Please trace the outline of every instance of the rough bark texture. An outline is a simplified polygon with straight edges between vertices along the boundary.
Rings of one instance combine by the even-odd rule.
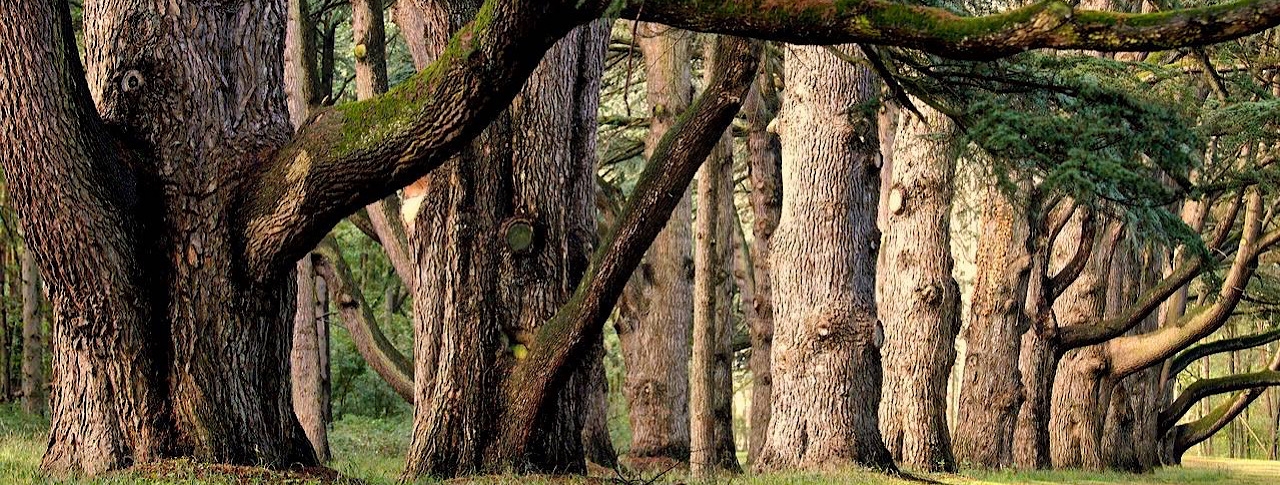
[[[776,111],[778,97],[766,62],[762,67],[744,109],[748,125],[748,139],[749,175],[751,187],[750,201],[754,218],[752,229],[753,240],[750,249],[753,283],[752,300],[743,304],[750,306],[751,356],[749,366],[753,376],[750,418],[750,433],[747,459],[750,464],[755,462],[768,436],[768,428],[771,417],[772,385],[771,361],[774,320],[771,275],[771,241],[777,228],[782,198],[779,172],[781,168],[781,148],[776,135],[767,131]]]
[[[955,356],[955,339],[960,326],[959,289],[952,275],[953,265],[950,242],[950,218],[955,162],[958,155],[954,126],[947,116],[920,103],[923,120],[905,110],[894,144],[892,181],[888,194],[886,226],[879,270],[883,278],[878,286],[877,301],[885,335],[883,354],[885,382],[880,405],[880,424],[887,447],[896,460],[918,470],[953,472],[956,468],[946,416],[947,383]]]
[[[1016,417],[1024,396],[1018,365],[1021,337],[1026,328],[1023,311],[1031,267],[1027,241],[1031,233],[1025,217],[996,187],[990,187],[983,212],[976,259],[977,272],[966,334],[966,357],[955,432],[955,455],[960,465],[985,468],[999,468],[1012,464],[1012,446]]]
[[[776,321],[772,371],[774,379],[773,413],[767,439],[757,469],[816,468],[851,462],[882,469],[894,469],[893,461],[881,439],[877,415],[881,386],[880,345],[884,334],[876,318],[875,271],[879,233],[875,226],[879,183],[876,117],[878,80],[867,67],[851,65],[822,48],[792,47],[787,50],[785,91],[781,119],[783,203],[778,229],[772,241]]]
[[[407,190],[403,215],[418,273],[414,299],[415,351],[415,424],[405,477],[459,475],[482,469],[534,470],[561,473],[584,471],[583,419],[591,399],[598,397],[589,358],[601,356],[591,352],[567,364],[570,375],[550,390],[551,396],[540,409],[525,454],[502,464],[484,456],[497,441],[507,407],[501,390],[503,375],[533,347],[536,330],[568,300],[586,268],[594,237],[594,124],[605,35],[597,24],[577,29],[554,46],[504,114],[480,137],[478,144],[417,184],[422,190]],[[432,29],[427,44],[440,52],[446,39],[440,34],[457,29],[478,5],[465,2],[418,2]]]
[[[1099,404],[1093,399],[1104,399],[1103,404],[1110,405],[1109,393],[1098,380],[1104,371],[1096,348],[1086,347],[1068,351],[1055,365],[1057,369],[1052,380],[1052,401],[1055,405],[1049,415],[1050,462],[1056,468],[1101,467],[1101,452],[1098,448],[1105,417],[1091,412]],[[1080,275],[1063,293],[1054,304],[1054,314],[1058,326],[1079,325],[1101,320],[1106,310],[1114,241],[1101,244],[1092,252],[1088,263]],[[1058,247],[1073,247],[1082,238],[1078,218],[1074,217],[1060,234]]]
[[[690,336],[693,314],[693,265],[690,200],[687,196],[681,199],[666,226],[653,243],[640,266],[627,285],[616,324],[626,368],[625,394],[628,400],[632,440],[628,456],[634,458],[665,458],[678,461],[688,460],[690,452],[689,377]],[[648,105],[650,109],[650,129],[645,146],[646,157],[650,157],[660,141],[691,102],[690,45],[692,34],[656,24],[640,24],[636,30],[638,43],[645,60]]]
[[[44,321],[41,309],[42,298],[40,273],[31,251],[27,250],[21,255],[22,295],[22,395],[21,400],[23,411],[33,414],[45,414],[47,409],[46,390],[47,383],[44,370],[45,347],[44,342]]]
[[[731,134],[726,132],[702,168],[698,177],[694,243],[694,310],[689,411],[691,416],[690,469],[694,476],[707,478],[721,471],[737,472],[741,469],[736,459],[732,429],[732,318],[730,286],[730,274],[733,237],[729,226],[736,218],[729,211],[733,210],[733,159]],[[714,67],[714,44],[708,44],[707,62]],[[709,79],[713,72],[713,68],[705,70]]]

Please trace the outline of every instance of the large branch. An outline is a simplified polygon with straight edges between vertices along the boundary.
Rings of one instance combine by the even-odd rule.
[[[889,0],[647,0],[629,2],[623,17],[667,24],[689,30],[720,33],[802,44],[864,43],[915,48],[948,57],[968,59],[990,59],[1039,48],[1108,51],[1155,51],[1223,42],[1262,31],[1280,23],[1280,0],[1239,0],[1219,5],[1141,14],[1079,10],[1062,1],[1044,1],[998,14],[974,17],[960,16],[944,8],[910,5]]]
[[[393,345],[381,330],[372,311],[357,285],[345,260],[341,255],[335,241],[330,237],[323,240],[314,252],[320,256],[315,262],[315,268],[325,279],[328,285],[331,300],[335,302],[341,319],[358,351],[373,371],[377,374],[398,394],[408,402],[413,403],[413,368],[410,360]]]
[[[1189,365],[1202,358],[1221,353],[1242,350],[1256,347],[1280,340],[1280,327],[1271,331],[1234,338],[1220,340],[1194,346],[1177,355],[1170,364],[1169,375],[1175,376],[1185,370]]]
[[[601,2],[570,0],[487,0],[474,21],[454,35],[448,47],[433,64],[382,96],[318,111],[288,145],[265,160],[249,187],[239,216],[245,236],[244,251],[252,275],[263,277],[285,267],[318,242],[342,217],[385,197],[431,171],[477,136],[510,102],[551,45],[577,25],[599,16],[603,8]]]
[[[1164,277],[1161,282],[1145,291],[1122,314],[1096,323],[1072,325],[1059,329],[1059,348],[1061,352],[1089,345],[1099,344],[1118,337],[1135,327],[1171,297],[1185,291],[1186,285],[1204,272],[1216,266],[1229,253],[1219,250],[1226,241],[1230,230],[1234,226],[1243,198],[1243,193],[1229,205],[1226,214],[1215,230],[1206,252],[1212,255],[1198,254],[1182,259],[1172,272]],[[1273,234],[1269,234],[1260,245],[1264,249],[1270,246]]]
[[[1251,388],[1234,396],[1213,409],[1209,413],[1194,421],[1176,426],[1173,430],[1174,451],[1175,456],[1179,456],[1192,446],[1210,437],[1236,417],[1261,395],[1266,386],[1260,386]],[[1280,371],[1280,351],[1276,351],[1268,365],[1267,370],[1272,372]],[[1173,426],[1171,422],[1166,426]],[[1162,427],[1161,431],[1168,429]]]
[[[489,450],[490,456],[505,457],[520,456],[533,428],[533,422],[552,382],[563,378],[567,363],[586,348],[584,344],[601,331],[627,281],[679,202],[701,164],[707,157],[737,113],[755,76],[761,46],[759,42],[733,38],[717,38],[716,70],[705,91],[657,145],[615,228],[597,251],[587,272],[571,300],[549,321],[540,327],[529,356],[516,367],[508,379],[507,421],[501,428],[504,435],[495,441],[501,448]]]
[[[1280,385],[1280,371],[1264,370],[1264,371],[1198,380],[1184,390],[1174,402],[1165,410],[1160,413],[1159,420],[1160,429],[1171,429],[1194,404],[1207,397],[1230,392]]]
[[[1233,313],[1256,269],[1258,256],[1280,241],[1280,230],[1262,234],[1262,201],[1257,189],[1250,189],[1247,195],[1243,233],[1234,259],[1223,281],[1214,304],[1205,310],[1149,333],[1117,338],[1108,342],[1108,352],[1112,357],[1111,363],[1112,375],[1118,379],[1168,358],[1220,328]]]

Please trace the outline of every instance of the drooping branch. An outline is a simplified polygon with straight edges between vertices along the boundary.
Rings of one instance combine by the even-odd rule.
[[[889,0],[648,0],[630,2],[622,17],[666,24],[689,30],[727,34],[810,45],[861,43],[913,48],[952,58],[991,59],[1039,48],[1109,51],[1155,51],[1217,43],[1256,33],[1280,23],[1280,0],[1237,0],[1225,4],[1141,14],[1080,10],[1063,1],[1051,0],[988,16],[965,17],[943,8],[912,5]]]
[[[761,45],[758,41],[720,37],[717,41],[717,69],[706,90],[659,143],[615,227],[597,251],[573,298],[545,325],[540,326],[529,355],[509,376],[507,422],[502,428],[504,435],[493,442],[499,447],[486,452],[492,457],[520,456],[533,428],[532,422],[546,395],[548,386],[562,375],[567,361],[584,350],[584,343],[602,329],[626,283],[649,246],[664,226],[701,164],[707,157],[737,113],[755,76]]]
[[[1177,355],[1170,364],[1169,375],[1176,376],[1197,360],[1213,355],[1226,352],[1242,350],[1256,347],[1280,340],[1280,327],[1271,331],[1239,337],[1221,340],[1193,346]]]
[[[409,402],[413,402],[413,368],[409,359],[391,344],[381,329],[352,275],[351,271],[332,237],[326,237],[316,249],[315,254],[320,256],[314,263],[315,269],[326,279],[331,300],[335,302],[341,319],[358,351],[372,370],[382,378],[396,393]]]
[[[1257,372],[1205,379],[1197,381],[1183,391],[1175,401],[1165,410],[1160,413],[1159,420],[1161,429],[1171,429],[1194,404],[1207,397],[1225,393],[1257,388],[1280,385],[1280,371],[1265,370]]]
[[[248,188],[239,217],[245,236],[244,249],[251,275],[264,277],[292,262],[322,238],[341,218],[400,189],[434,169],[474,138],[508,105],[549,47],[579,24],[600,16],[603,2],[580,2],[576,0],[487,0],[473,22],[454,35],[447,49],[428,67],[384,95],[316,112],[287,146],[264,160]]]

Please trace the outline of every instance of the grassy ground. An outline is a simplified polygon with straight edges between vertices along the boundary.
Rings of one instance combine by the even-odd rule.
[[[931,482],[954,485],[997,484],[1103,484],[1148,485],[1197,484],[1256,485],[1280,483],[1280,462],[1187,457],[1185,467],[1162,469],[1150,474],[1136,475],[1120,473],[1073,472],[968,472],[958,475],[925,475],[916,480],[893,478],[861,470],[848,470],[819,474],[783,474],[742,476],[711,481],[716,484],[775,485],[859,484],[876,485],[905,485]],[[397,483],[410,426],[402,420],[381,420],[362,418],[347,418],[335,424],[330,438],[336,460],[329,464],[345,478],[338,483],[365,483],[376,485]],[[0,405],[0,484],[26,484],[69,483],[40,477],[37,468],[43,450],[47,421],[20,413],[8,406]],[[69,482],[108,485],[287,483],[313,483],[318,480],[251,469],[215,467],[180,461],[152,468],[141,473],[133,472],[87,481]],[[655,476],[651,474],[622,476],[623,482],[613,471],[598,470],[593,477],[566,479],[502,476],[468,479],[458,483],[497,485],[514,484],[571,484],[646,483]],[[654,484],[675,484],[688,482],[682,475],[666,475]]]

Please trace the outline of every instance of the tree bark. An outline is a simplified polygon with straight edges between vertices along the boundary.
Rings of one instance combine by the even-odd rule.
[[[756,469],[816,468],[851,462],[880,469],[894,470],[892,459],[881,439],[877,417],[881,383],[880,345],[884,334],[876,318],[875,273],[879,235],[875,225],[879,183],[875,103],[880,81],[866,67],[851,65],[822,48],[789,47],[786,60],[787,88],[780,123],[783,164],[783,203],[777,232],[772,240],[776,320],[773,360],[774,394],[769,436]]]
[[[328,424],[325,418],[327,404],[324,400],[324,382],[321,364],[321,342],[318,327],[316,277],[310,255],[299,261],[297,272],[297,304],[294,322],[293,343],[290,357],[291,367],[293,409],[319,461],[326,462],[330,457],[327,434]]]
[[[749,366],[753,376],[750,418],[750,435],[747,459],[749,463],[755,463],[766,440],[771,416],[772,387],[771,363],[774,317],[771,277],[771,242],[778,224],[782,197],[779,173],[781,168],[781,148],[775,134],[769,132],[768,127],[776,112],[777,96],[770,70],[766,61],[762,65],[744,109],[748,125],[748,141],[749,175],[751,187],[750,201],[754,218],[752,229],[753,240],[750,251],[753,280],[752,301],[743,303],[750,306],[751,356]]]
[[[694,477],[709,478],[721,471],[740,472],[740,467],[736,459],[732,428],[732,316],[730,296],[730,273],[733,237],[729,226],[733,219],[733,160],[731,132],[726,131],[700,172],[697,187],[697,200],[694,242],[694,310],[689,411],[691,416],[690,469]],[[714,43],[709,43],[706,61],[710,67],[705,71],[708,83],[715,69]]]
[[[882,350],[886,383],[880,405],[880,424],[887,447],[896,460],[916,469],[928,471],[956,471],[946,413],[947,383],[955,356],[955,339],[960,325],[959,288],[952,275],[953,266],[950,243],[950,218],[954,169],[958,151],[954,138],[956,130],[949,117],[922,104],[923,120],[906,111],[894,142],[892,182],[889,191],[877,299],[886,339]]]
[[[44,321],[41,309],[41,280],[39,271],[31,251],[27,250],[21,255],[21,272],[23,284],[22,299],[22,320],[23,324],[22,343],[22,407],[25,412],[32,414],[45,414],[48,406],[45,389],[47,384],[44,369]]]
[[[627,285],[616,324],[626,368],[625,392],[630,406],[629,414],[632,436],[629,458],[661,458],[682,462],[690,459],[689,363],[693,308],[692,300],[694,267],[692,248],[690,200],[686,193],[646,254],[642,263]],[[691,103],[690,44],[692,34],[656,24],[641,23],[636,29],[637,41],[645,62],[647,99],[650,110],[650,128],[645,145],[645,157],[651,157],[658,144]]]
[[[586,268],[589,252],[594,243],[595,117],[606,35],[599,23],[577,29],[551,49],[511,105],[471,148],[406,192],[404,223],[409,226],[410,249],[418,268],[414,293],[416,419],[405,477],[462,475],[485,468],[566,473],[585,472],[584,419],[592,400],[602,398],[593,382],[601,377],[587,360],[603,355],[592,351],[568,364],[568,377],[550,390],[547,402],[539,409],[526,451],[522,456],[496,456],[491,450],[505,445],[498,435],[503,427],[515,425],[503,418],[509,408],[500,391],[506,373],[533,349],[538,328],[568,300]],[[458,29],[480,5],[466,2],[419,2],[422,18],[430,27],[427,46],[440,53],[447,38],[441,34]]]
[[[1027,220],[994,185],[988,188],[987,205],[983,208],[976,260],[977,269],[966,335],[966,354],[955,435],[955,455],[961,465],[997,469],[1012,464],[1012,446],[1017,413],[1025,397],[1018,365],[1022,335],[1027,327],[1023,312],[1031,268],[1027,242],[1031,232]]]

